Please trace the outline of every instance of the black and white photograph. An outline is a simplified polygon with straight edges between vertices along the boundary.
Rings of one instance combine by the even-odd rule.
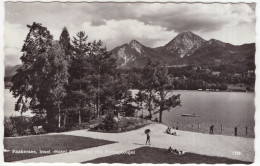
[[[256,82],[257,40],[257,2],[198,2],[176,2],[172,1],[162,2],[99,2],[17,1],[4,1],[3,6],[3,58],[2,115],[3,126],[2,137],[3,163],[68,163],[95,164],[106,163],[135,164],[255,164],[257,151],[256,140],[257,111],[256,106],[257,86]]]

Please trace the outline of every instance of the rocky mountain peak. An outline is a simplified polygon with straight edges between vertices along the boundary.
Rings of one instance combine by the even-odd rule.
[[[183,32],[173,38],[170,42],[163,46],[154,48],[147,47],[136,40],[133,40],[128,43],[122,45],[117,47],[112,50],[112,57],[116,58],[118,67],[123,68],[142,67],[146,65],[148,59],[153,59],[151,60],[162,62],[162,64],[172,65],[181,64],[191,64],[195,63],[198,64],[211,63],[215,63],[214,59],[226,59],[232,61],[232,57],[234,60],[234,53],[236,53],[237,58],[244,58],[242,57],[250,52],[253,57],[255,48],[254,45],[247,45],[237,46],[214,39],[209,40],[207,41],[192,32],[188,31],[189,32]]]
[[[226,47],[227,44],[221,41],[214,39],[210,39],[208,42],[209,45],[213,46],[222,47]]]
[[[138,47],[142,46],[142,44],[136,40],[134,39],[135,40],[131,40],[129,44],[130,46],[134,46],[134,47],[138,46]]]
[[[139,53],[140,55],[142,51],[142,44],[136,40],[132,40],[129,44],[129,46]]]
[[[167,44],[164,47],[165,49],[169,51],[174,55],[181,57],[184,57],[186,54],[188,57],[190,49],[194,49],[200,47],[205,41],[204,39],[198,36],[193,33],[188,31],[189,32],[183,32],[178,35],[172,40]]]

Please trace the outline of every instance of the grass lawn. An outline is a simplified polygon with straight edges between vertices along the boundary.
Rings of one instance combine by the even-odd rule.
[[[7,162],[17,161],[43,156],[56,154],[61,152],[61,153],[72,150],[78,150],[85,149],[98,146],[114,143],[115,142],[109,141],[89,138],[76,136],[62,135],[41,135],[37,136],[33,136],[17,138],[4,138],[4,148],[8,150],[10,150],[10,152],[4,152],[4,161]],[[26,152],[28,153],[14,153],[14,150],[34,151],[37,153]],[[43,151],[47,152],[48,153],[43,153]]]
[[[114,155],[106,157],[96,159],[91,161],[87,161],[86,163],[127,163],[125,164],[132,163],[152,163],[157,164],[166,163],[171,164],[178,163],[183,164],[194,163],[199,164],[203,163],[210,164],[222,163],[229,164],[252,164],[248,162],[246,162],[220,157],[214,157],[196,154],[190,153],[186,153],[183,155],[177,155],[169,153],[166,149],[162,149],[149,147],[140,147],[142,148],[135,149],[135,154],[124,154]]]

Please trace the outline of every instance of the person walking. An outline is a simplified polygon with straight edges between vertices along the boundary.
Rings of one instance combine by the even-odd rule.
[[[146,145],[149,144],[150,146],[150,131],[151,133],[150,129],[146,129],[145,132],[146,136],[147,134]]]
[[[210,128],[210,134],[213,134],[214,133],[213,129],[214,131],[214,125],[211,125]]]
[[[235,136],[237,136],[237,125],[234,129],[235,133]]]

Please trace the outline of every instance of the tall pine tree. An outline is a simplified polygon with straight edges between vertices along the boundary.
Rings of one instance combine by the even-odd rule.
[[[90,64],[88,72],[87,77],[83,78],[88,82],[87,90],[90,94],[91,98],[91,102],[94,107],[95,112],[95,116],[99,117],[102,114],[114,108],[115,106],[116,101],[114,91],[115,93],[116,81],[117,72],[116,69],[116,62],[114,58],[112,58],[110,54],[103,45],[102,41],[97,41],[99,42],[93,41],[90,46],[89,59],[89,64]]]
[[[68,62],[69,66],[70,69],[71,63],[73,48],[71,44],[70,36],[68,31],[66,27],[64,27],[62,31],[59,39],[59,43],[61,47],[64,51],[65,58]],[[67,93],[69,93],[64,99],[62,113],[61,113],[63,116],[63,127],[65,127],[67,123],[68,109],[73,101],[71,98],[70,91],[70,86],[68,85],[67,84],[66,89]],[[70,85],[70,80],[69,83]]]
[[[28,25],[29,31],[22,49],[23,54],[21,58],[23,65],[12,78],[13,85],[11,89],[13,96],[18,99],[15,107],[17,111],[21,110],[23,113],[29,109],[33,110],[34,113],[41,113],[45,112],[47,116],[47,122],[50,130],[56,129],[54,128],[57,127],[57,115],[59,115],[60,106],[63,99],[66,94],[64,87],[68,80],[68,64],[66,59],[64,59],[64,53],[59,44],[54,42],[52,36],[47,28],[38,23],[33,23],[32,25]]]
[[[88,61],[90,48],[90,43],[87,41],[88,37],[83,31],[81,31],[76,34],[76,37],[73,37],[72,45],[73,47],[73,51],[71,60],[71,66],[69,71],[71,78],[70,85],[71,95],[73,99],[74,103],[72,103],[76,109],[78,113],[78,123],[81,124],[82,120],[82,110],[86,107],[86,103],[88,99],[88,95],[83,90],[85,86],[85,83],[83,79],[84,75],[86,75],[88,69],[89,63]]]

